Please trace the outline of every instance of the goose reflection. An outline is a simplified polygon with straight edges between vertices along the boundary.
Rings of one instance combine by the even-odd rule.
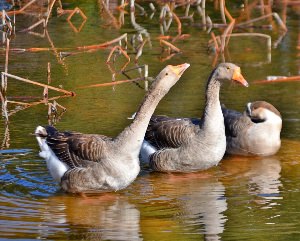
[[[244,180],[248,187],[247,191],[251,195],[255,195],[255,202],[259,204],[264,205],[264,208],[270,208],[276,204],[275,200],[282,199],[280,192],[280,188],[283,186],[280,179],[281,175],[281,164],[278,156],[271,156],[269,157],[254,158],[248,157],[228,157],[222,162],[221,169],[226,172],[226,178],[233,181],[238,180],[241,184]]]
[[[223,232],[225,223],[227,219],[224,213],[227,209],[227,203],[225,195],[225,188],[223,184],[211,174],[207,172],[197,172],[199,173],[162,174],[156,173],[155,175],[151,174],[148,178],[141,177],[134,186],[139,185],[142,189],[143,196],[147,195],[147,200],[144,200],[145,206],[143,216],[147,216],[151,221],[143,220],[142,227],[144,228],[143,233],[147,238],[147,230],[149,230],[149,236],[159,232],[160,238],[168,233],[167,239],[171,237],[178,240],[186,238],[185,234],[187,233],[195,235],[199,235],[200,239],[203,235],[205,240],[220,240],[220,236]],[[166,214],[173,217],[168,216],[168,220],[166,220]]]
[[[140,237],[140,212],[134,205],[129,203],[126,199],[113,193],[100,196],[79,197],[69,196],[59,196],[53,197],[48,200],[48,206],[47,211],[44,215],[47,222],[54,222],[58,224],[67,224],[71,229],[69,232],[72,237],[73,238],[81,240],[83,239],[92,240],[142,240]]]
[[[255,167],[255,169],[249,171],[249,183],[252,188],[248,189],[250,194],[255,194],[264,199],[257,202],[261,204],[274,204],[274,200],[272,203],[272,200],[283,199],[280,195],[280,187],[282,187],[282,184],[280,180],[281,174],[280,176],[281,168],[280,161],[275,158],[267,158],[260,160],[260,165]]]
[[[182,203],[182,207],[184,211],[183,214],[184,219],[192,220],[192,226],[193,222],[200,225],[198,232],[204,234],[204,240],[220,240],[220,236],[223,232],[225,223],[228,218],[223,214],[227,209],[227,204],[225,194],[225,188],[223,184],[215,179],[205,179],[200,181],[195,180],[185,185],[189,193],[185,197]]]

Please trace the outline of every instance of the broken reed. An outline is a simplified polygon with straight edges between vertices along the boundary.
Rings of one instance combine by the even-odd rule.
[[[73,96],[77,95],[73,92],[71,91],[69,91],[55,87],[45,84],[44,84],[34,81],[20,77],[18,77],[18,76],[3,72],[1,72],[1,75],[4,76],[8,77],[24,82],[38,86],[45,88],[46,88],[59,92],[66,94],[65,95]]]
[[[288,82],[296,82],[300,81],[300,75],[296,76],[294,76],[286,77],[279,78],[272,80],[258,80],[251,83],[258,84],[267,84],[271,83]]]

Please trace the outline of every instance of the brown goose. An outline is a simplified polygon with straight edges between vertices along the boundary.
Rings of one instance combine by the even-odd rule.
[[[242,75],[239,67],[231,63],[220,63],[212,72],[208,80],[206,90],[206,99],[204,112],[200,122],[195,125],[191,119],[182,119],[157,116],[153,116],[150,121],[145,137],[141,151],[141,157],[144,162],[148,163],[153,170],[164,172],[186,172],[202,170],[206,169],[218,164],[225,152],[226,146],[226,142],[224,120],[219,99],[219,93],[222,82],[233,80],[240,83],[245,86],[249,85]]]
[[[255,101],[247,104],[246,109],[243,114],[233,110],[222,108],[226,132],[227,143],[226,152],[230,154],[244,155],[249,156],[249,155],[266,156],[275,154],[279,149],[281,145],[280,134],[282,126],[282,120],[280,112],[275,107],[269,103],[264,101]]]
[[[136,177],[140,171],[139,160],[139,153],[150,118],[159,102],[169,90],[179,79],[183,73],[189,66],[189,63],[176,66],[167,66],[159,73],[145,97],[132,123],[127,127],[115,138],[110,138],[102,135],[92,134],[83,134],[75,132],[60,132],[51,126],[45,127],[38,126],[35,132],[37,140],[41,150],[40,156],[46,160],[47,166],[53,178],[61,185],[62,189],[68,192],[75,193],[102,191],[115,191],[127,187]]]

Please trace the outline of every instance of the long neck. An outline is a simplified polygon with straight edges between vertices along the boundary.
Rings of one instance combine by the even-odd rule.
[[[141,146],[151,117],[155,110],[159,102],[164,96],[168,91],[159,89],[153,89],[148,92],[138,110],[132,123],[121,132],[115,139],[116,144],[120,147],[124,148],[127,150],[133,150],[137,149],[139,150]]]
[[[219,95],[221,84],[215,77],[214,72],[213,72],[210,77],[207,84],[206,91],[205,107],[202,118],[201,124],[201,128],[216,128],[216,125],[219,124],[220,120],[224,121],[223,119],[223,115],[221,109],[219,97]]]

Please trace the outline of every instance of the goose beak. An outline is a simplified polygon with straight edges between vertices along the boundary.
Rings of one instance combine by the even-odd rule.
[[[243,85],[243,86],[248,87],[249,85],[248,83],[244,78],[241,73],[240,68],[236,68],[238,69],[235,69],[232,77],[232,80],[236,81]]]
[[[174,73],[180,77],[183,73],[190,65],[191,64],[186,63],[184,64],[183,64],[175,66],[171,66],[172,69]]]

